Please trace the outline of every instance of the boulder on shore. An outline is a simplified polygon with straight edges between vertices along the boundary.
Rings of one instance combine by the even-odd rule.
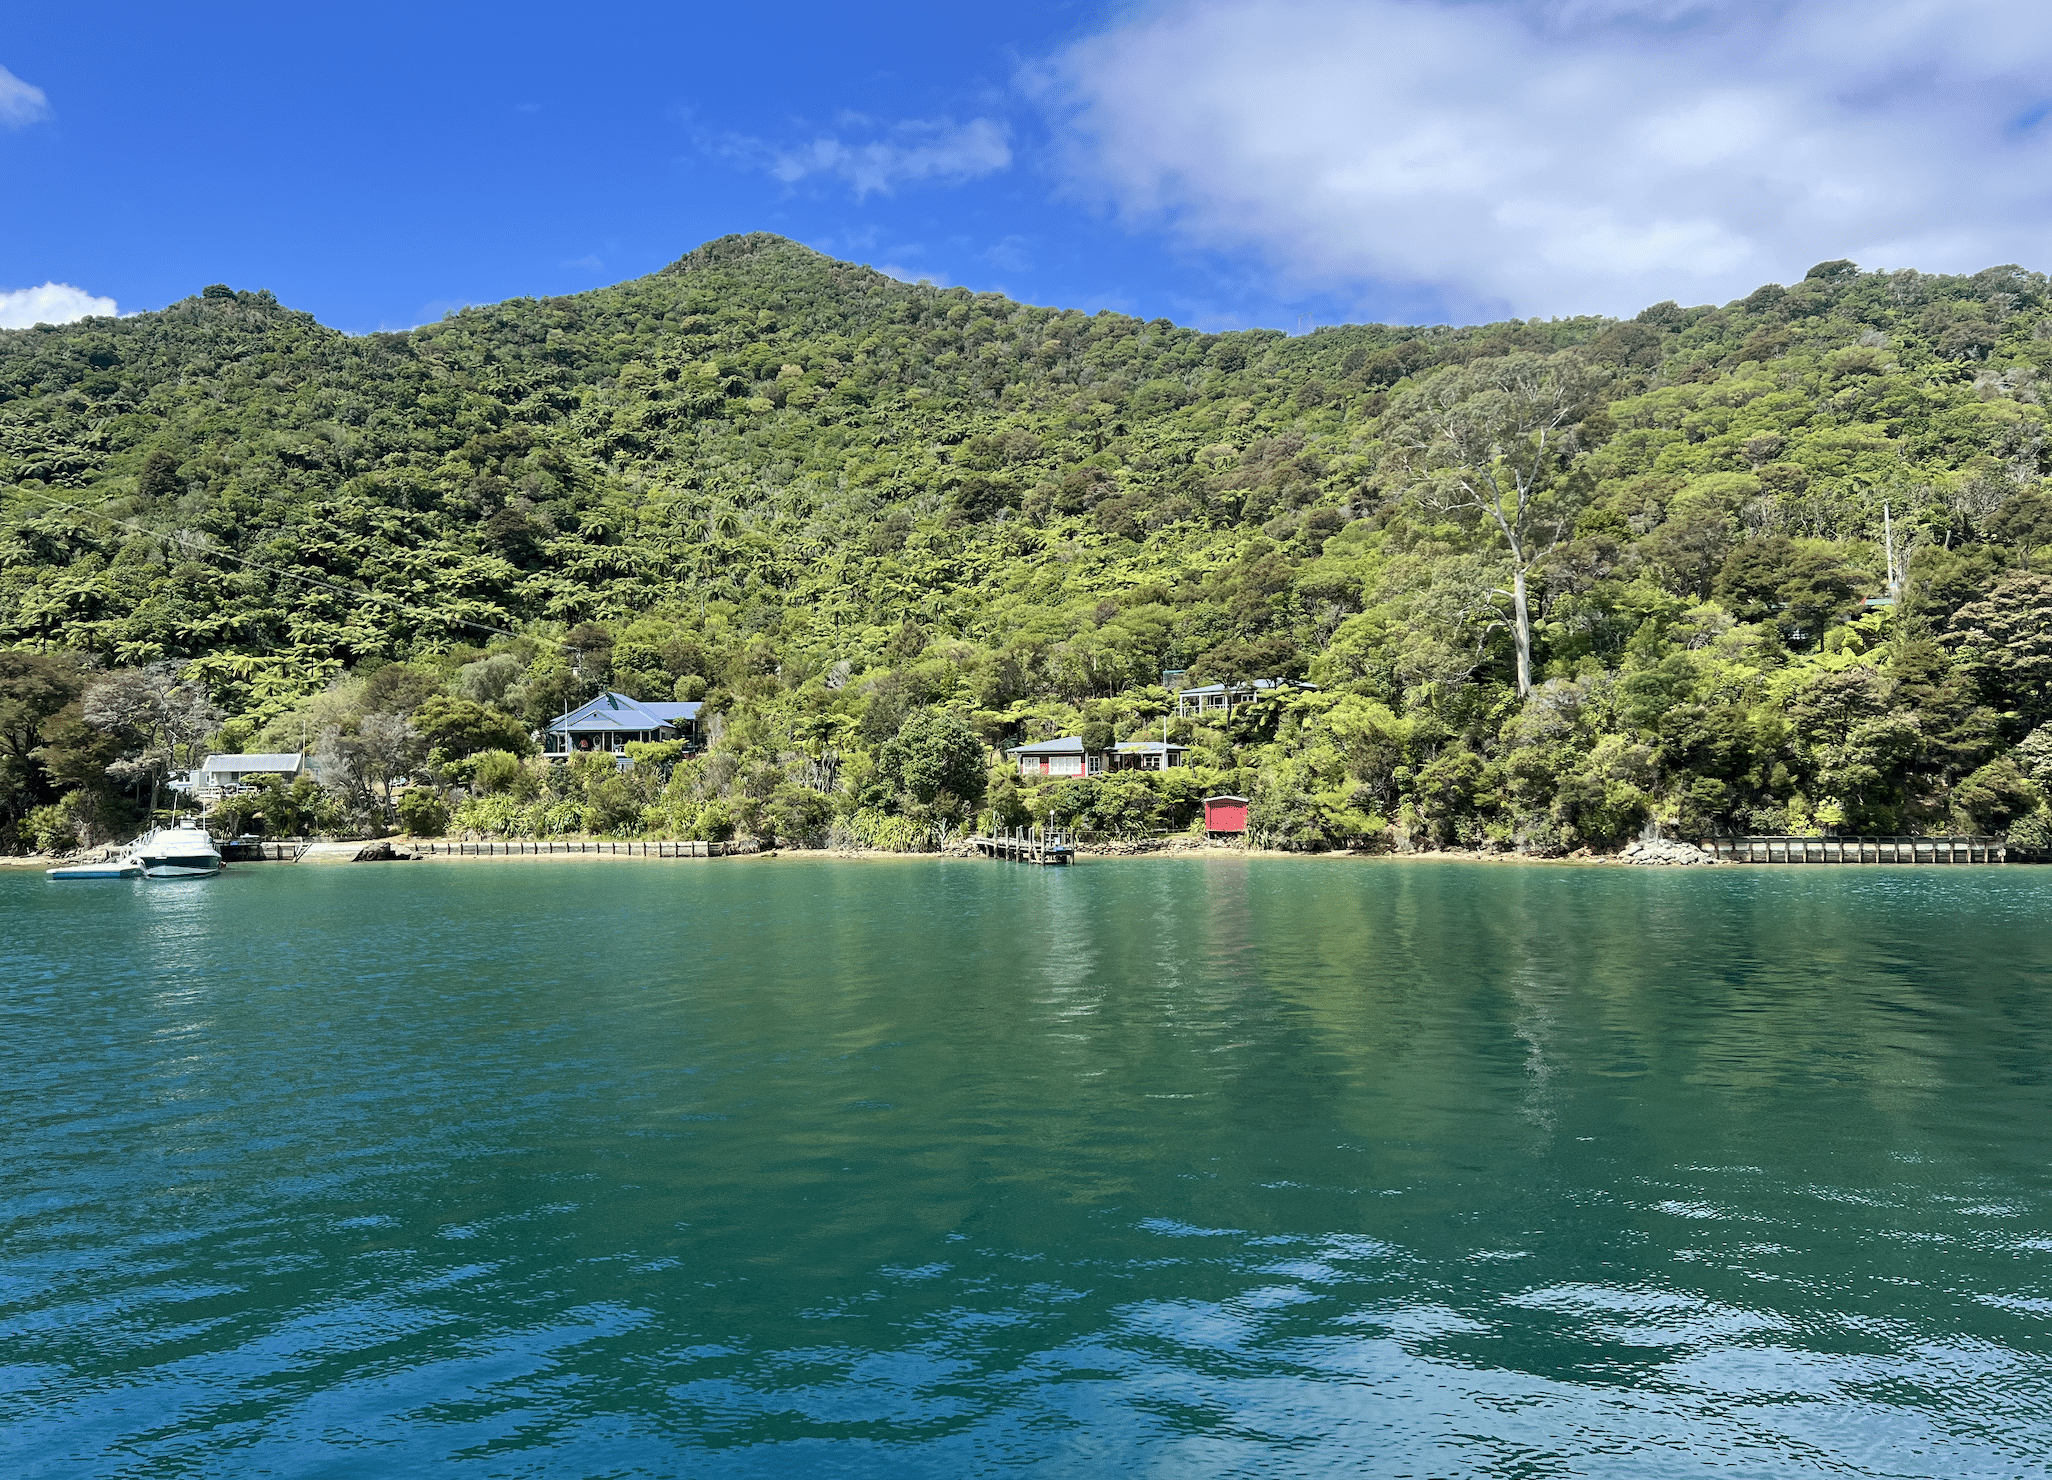
[[[1650,866],[1654,865],[1675,866],[1717,865],[1720,861],[1714,855],[1689,843],[1670,840],[1642,840],[1631,843],[1618,856],[1621,861],[1629,864]]]
[[[367,844],[356,852],[352,861],[358,862],[369,861],[409,861],[414,857],[411,853],[394,849],[389,842],[380,841]]]

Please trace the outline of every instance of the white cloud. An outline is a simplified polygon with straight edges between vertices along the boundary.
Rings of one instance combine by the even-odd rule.
[[[777,146],[755,139],[727,138],[719,150],[763,168],[775,178],[791,185],[815,176],[837,178],[853,188],[858,199],[873,193],[890,194],[901,185],[926,183],[957,184],[1007,168],[1012,157],[1003,126],[984,117],[957,124],[950,120],[911,120],[879,129],[873,120],[850,114],[841,120],[844,131],[869,133],[872,137],[850,141],[837,134],[822,134],[799,146]]]
[[[431,323],[435,323],[454,315],[471,305],[471,299],[438,299],[428,301],[419,308],[414,322],[407,328],[419,328]]]
[[[2044,267],[2052,212],[2052,11],[1993,0],[1809,0],[1550,0],[1171,0],[1057,56],[1033,83],[1056,112],[1073,180],[1137,221],[1166,221],[1197,245],[1260,252],[1299,287],[1371,282],[1437,290],[1452,309],[1506,307],[1518,313],[1627,312],[1659,299],[1722,300],[1841,256],[1875,267],[1969,270],[2011,260]]]
[[[116,300],[94,296],[79,288],[52,281],[37,287],[0,292],[0,329],[26,328],[40,323],[61,324],[92,316],[114,316],[117,312]]]
[[[1010,272],[1023,272],[1029,270],[1032,265],[1027,238],[1016,235],[1008,235],[989,248],[984,255],[984,259],[1000,270]]]
[[[4,67],[0,65],[0,127],[25,126],[42,120],[50,116],[46,95],[38,88],[17,77]]]
[[[910,284],[926,284],[940,289],[950,286],[950,281],[946,274],[929,269],[919,268],[910,268],[894,264],[878,264],[874,270],[898,281]]]

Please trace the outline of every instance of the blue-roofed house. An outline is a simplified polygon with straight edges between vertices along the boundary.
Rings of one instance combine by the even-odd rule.
[[[628,742],[681,740],[694,749],[702,743],[699,720],[702,702],[665,702],[636,700],[609,689],[579,708],[549,721],[542,738],[544,756],[562,759],[574,754],[621,753]]]

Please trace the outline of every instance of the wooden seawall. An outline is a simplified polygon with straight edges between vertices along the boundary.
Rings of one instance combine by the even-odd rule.
[[[1854,864],[1997,864],[2007,862],[2007,849],[2002,838],[1978,835],[1933,837],[1817,837],[1771,836],[1703,839],[1699,845],[1724,862],[1790,864],[1813,863]]]
[[[709,843],[701,841],[579,841],[510,839],[474,842],[418,841],[404,845],[415,857],[454,857],[588,855],[676,858],[699,858],[750,855],[760,851],[756,843]],[[298,862],[312,854],[313,862],[344,854],[353,855],[363,842],[319,843],[303,840],[224,843],[222,851],[225,862]]]
[[[230,841],[219,844],[219,850],[225,863],[258,862],[297,862],[311,845],[307,840],[288,839],[280,841]]]

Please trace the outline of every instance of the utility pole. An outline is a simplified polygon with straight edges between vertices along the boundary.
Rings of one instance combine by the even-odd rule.
[[[1887,573],[1887,586],[1890,599],[1900,601],[1901,577],[1897,552],[1892,533],[1892,517],[1889,501],[1884,498],[1884,539]]]

